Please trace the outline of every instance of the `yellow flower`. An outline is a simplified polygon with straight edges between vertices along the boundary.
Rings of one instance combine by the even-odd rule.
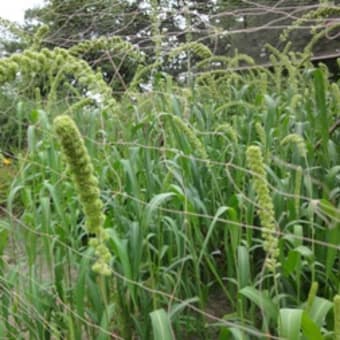
[[[3,165],[5,166],[9,166],[13,163],[12,162],[11,160],[7,158],[3,158],[2,161]]]

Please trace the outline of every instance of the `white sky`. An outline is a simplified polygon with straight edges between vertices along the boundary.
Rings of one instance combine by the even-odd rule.
[[[26,9],[43,4],[44,0],[0,0],[0,16],[6,19],[17,22],[22,23],[24,19],[24,13]]]

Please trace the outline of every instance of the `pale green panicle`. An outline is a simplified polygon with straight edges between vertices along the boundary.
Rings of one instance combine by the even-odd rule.
[[[296,145],[298,152],[301,157],[306,157],[307,153],[307,150],[305,142],[302,136],[298,135],[300,134],[293,133],[288,135],[281,141],[281,145],[289,144],[293,144]]]
[[[54,125],[56,133],[61,145],[63,154],[69,167],[72,178],[86,217],[86,226],[88,234],[94,234],[95,238],[90,241],[90,245],[94,248],[97,259],[93,266],[93,270],[104,275],[109,275],[111,271],[110,266],[111,255],[104,242],[107,237],[103,226],[105,219],[103,212],[103,204],[100,198],[100,193],[98,185],[98,181],[95,176],[93,166],[82,137],[74,121],[68,115],[60,115],[54,121]]]
[[[275,233],[276,226],[274,208],[266,179],[266,173],[261,149],[257,146],[249,146],[246,153],[248,168],[253,172],[253,182],[255,190],[257,194],[257,200],[259,207],[258,211],[262,226],[263,248],[267,254],[266,263],[265,261],[266,267],[273,272],[279,264],[277,259],[279,255],[278,239]]]
[[[225,123],[218,126],[215,131],[218,132],[225,132],[230,139],[234,142],[237,143],[238,139],[238,135],[236,130],[234,129],[232,125],[228,123]]]
[[[256,121],[255,128],[256,132],[262,144],[262,145],[266,146],[266,142],[267,138],[266,137],[266,133],[264,128],[261,123],[257,122]]]
[[[166,116],[171,118],[171,119],[177,127],[187,138],[189,142],[196,152],[199,158],[202,160],[208,161],[208,157],[207,153],[203,144],[199,139],[194,132],[179,116],[173,115],[164,115]]]

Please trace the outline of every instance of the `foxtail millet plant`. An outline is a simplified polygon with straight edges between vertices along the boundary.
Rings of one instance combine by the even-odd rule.
[[[90,158],[85,146],[84,141],[74,121],[68,115],[61,115],[54,119],[54,128],[61,145],[63,154],[66,160],[81,203],[83,207],[86,219],[86,229],[89,234],[94,234],[95,238],[90,241],[90,245],[94,248],[97,259],[92,269],[97,272],[104,275],[109,275],[111,271],[110,267],[111,255],[105,244],[106,234],[103,226],[105,219],[103,212],[103,205],[100,196],[97,178],[95,176],[93,166]]]
[[[225,123],[220,125],[215,129],[215,133],[224,132],[233,142],[237,143],[238,141],[238,136],[237,132],[233,127],[232,125],[228,123]]]
[[[43,41],[46,36],[49,32],[49,28],[47,25],[44,25],[40,26],[35,34],[34,34],[32,43],[31,48],[33,50],[39,50],[41,47]]]
[[[248,168],[252,171],[254,187],[257,194],[258,210],[262,226],[263,248],[267,255],[265,264],[268,269],[275,272],[275,269],[279,264],[277,259],[279,255],[278,239],[274,233],[276,228],[275,216],[273,204],[269,191],[268,184],[266,180],[266,173],[262,153],[260,147],[256,146],[250,146],[247,150],[246,155]]]
[[[68,51],[72,56],[78,57],[86,54],[90,52],[107,51],[114,51],[125,54],[129,58],[133,59],[136,63],[141,63],[145,61],[145,56],[141,53],[139,49],[132,44],[118,36],[111,36],[109,37],[101,37],[97,39],[84,40],[68,49]]]
[[[294,133],[288,135],[281,141],[281,145],[291,144],[295,144],[298,152],[301,157],[306,157],[307,153],[307,148],[304,139],[301,135]]]
[[[108,84],[104,81],[103,75],[99,72],[94,72],[86,61],[77,58],[70,54],[67,49],[57,48],[51,50],[44,48],[39,51],[26,50],[22,53],[15,53],[8,57],[0,59],[0,85],[15,80],[19,73],[23,79],[32,80],[36,75],[43,74],[51,74],[58,73],[57,77],[54,77],[52,82],[49,97],[52,98],[56,96],[53,93],[61,83],[68,75],[72,75],[76,79],[78,84],[85,88],[94,94],[100,94],[100,101],[102,106],[106,108],[114,108],[116,104],[115,100],[112,96],[112,90]]]
[[[312,23],[311,29],[314,33],[317,28],[323,27],[319,23],[327,18],[331,18],[332,16],[336,16],[340,14],[340,10],[338,6],[335,6],[327,2],[322,4],[314,10],[309,11],[300,17],[295,20],[292,24],[281,33],[280,39],[283,41],[287,41],[290,33],[306,23]]]
[[[214,55],[213,54],[209,48],[205,45],[201,43],[195,42],[191,42],[187,43],[184,43],[173,49],[171,51],[169,54],[169,59],[173,59],[177,56],[183,52],[187,52],[189,51],[191,52],[202,59],[210,58]]]
[[[258,136],[260,140],[260,141],[264,147],[267,145],[267,140],[266,133],[264,128],[260,122],[256,122],[255,125],[255,129]]]
[[[198,157],[203,161],[203,160],[207,162],[207,164],[209,159],[205,148],[203,144],[200,140],[196,135],[194,131],[189,127],[187,123],[182,120],[179,116],[171,114],[164,113],[160,116],[170,118],[176,127],[181,131],[184,136],[186,136],[188,141],[195,151]]]

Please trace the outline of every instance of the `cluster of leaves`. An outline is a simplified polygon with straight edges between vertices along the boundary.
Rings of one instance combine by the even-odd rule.
[[[9,159],[11,175],[0,195],[0,264],[1,300],[0,336],[6,338],[25,337],[30,338],[167,339],[193,337],[229,339],[275,338],[300,339],[328,339],[339,336],[340,186],[339,152],[340,138],[339,124],[340,88],[325,65],[314,66],[308,59],[309,54],[291,52],[288,44],[283,53],[270,46],[272,71],[259,67],[249,69],[241,74],[231,69],[243,62],[255,64],[249,56],[239,54],[232,58],[214,55],[206,46],[190,41],[172,50],[168,60],[184,51],[198,57],[187,79],[190,86],[181,88],[172,75],[160,71],[162,57],[143,66],[143,58],[133,46],[117,37],[97,39],[62,48],[41,48],[48,30],[42,28],[34,37],[32,48],[0,60],[0,80],[6,99],[15,104],[16,115],[8,116],[5,123],[17,130],[16,150]],[[83,53],[100,50],[107,42],[113,50],[122,50],[141,63],[123,94],[114,100],[111,87],[101,72],[92,69],[82,57]],[[93,263],[104,254],[107,278],[91,270]],[[137,90],[141,80],[148,81],[153,90],[143,94]],[[100,250],[90,239],[101,234],[104,229]],[[76,123],[80,132],[68,117],[55,118],[66,112]],[[1,174],[9,166],[0,163]],[[23,97],[18,103],[16,93]],[[15,176],[13,165],[19,170]]]
[[[283,55],[288,74],[283,76],[280,62],[271,73],[264,69],[251,70],[241,75],[230,71],[202,75],[188,88],[180,88],[169,75],[160,74],[154,77],[154,92],[146,93],[127,92],[115,105],[115,111],[125,113],[118,115],[96,108],[69,111],[85,138],[85,143],[97,174],[106,217],[107,246],[112,255],[112,277],[99,276],[91,271],[94,255],[89,247],[84,216],[55,139],[52,119],[59,111],[57,107],[50,113],[40,109],[28,115],[27,152],[25,157],[16,157],[21,170],[12,182],[3,212],[10,218],[1,221],[2,258],[1,272],[4,295],[1,301],[2,316],[0,330],[5,337],[23,334],[32,337],[110,338],[112,334],[125,339],[136,337],[147,339],[165,334],[169,339],[188,335],[240,339],[266,336],[296,339],[313,336],[317,339],[333,337],[336,327],[333,298],[339,291],[339,130],[332,128],[337,121],[340,102],[339,84],[329,82],[326,66],[317,67]],[[270,193],[273,211],[275,230],[265,226],[261,188],[264,184]],[[269,234],[275,237],[277,267],[273,270],[265,266],[268,248]],[[250,158],[246,163],[246,150],[260,150],[263,157],[260,174]],[[222,305],[214,309],[216,292]],[[22,254],[13,265],[13,251]],[[218,323],[210,322],[218,316]]]

